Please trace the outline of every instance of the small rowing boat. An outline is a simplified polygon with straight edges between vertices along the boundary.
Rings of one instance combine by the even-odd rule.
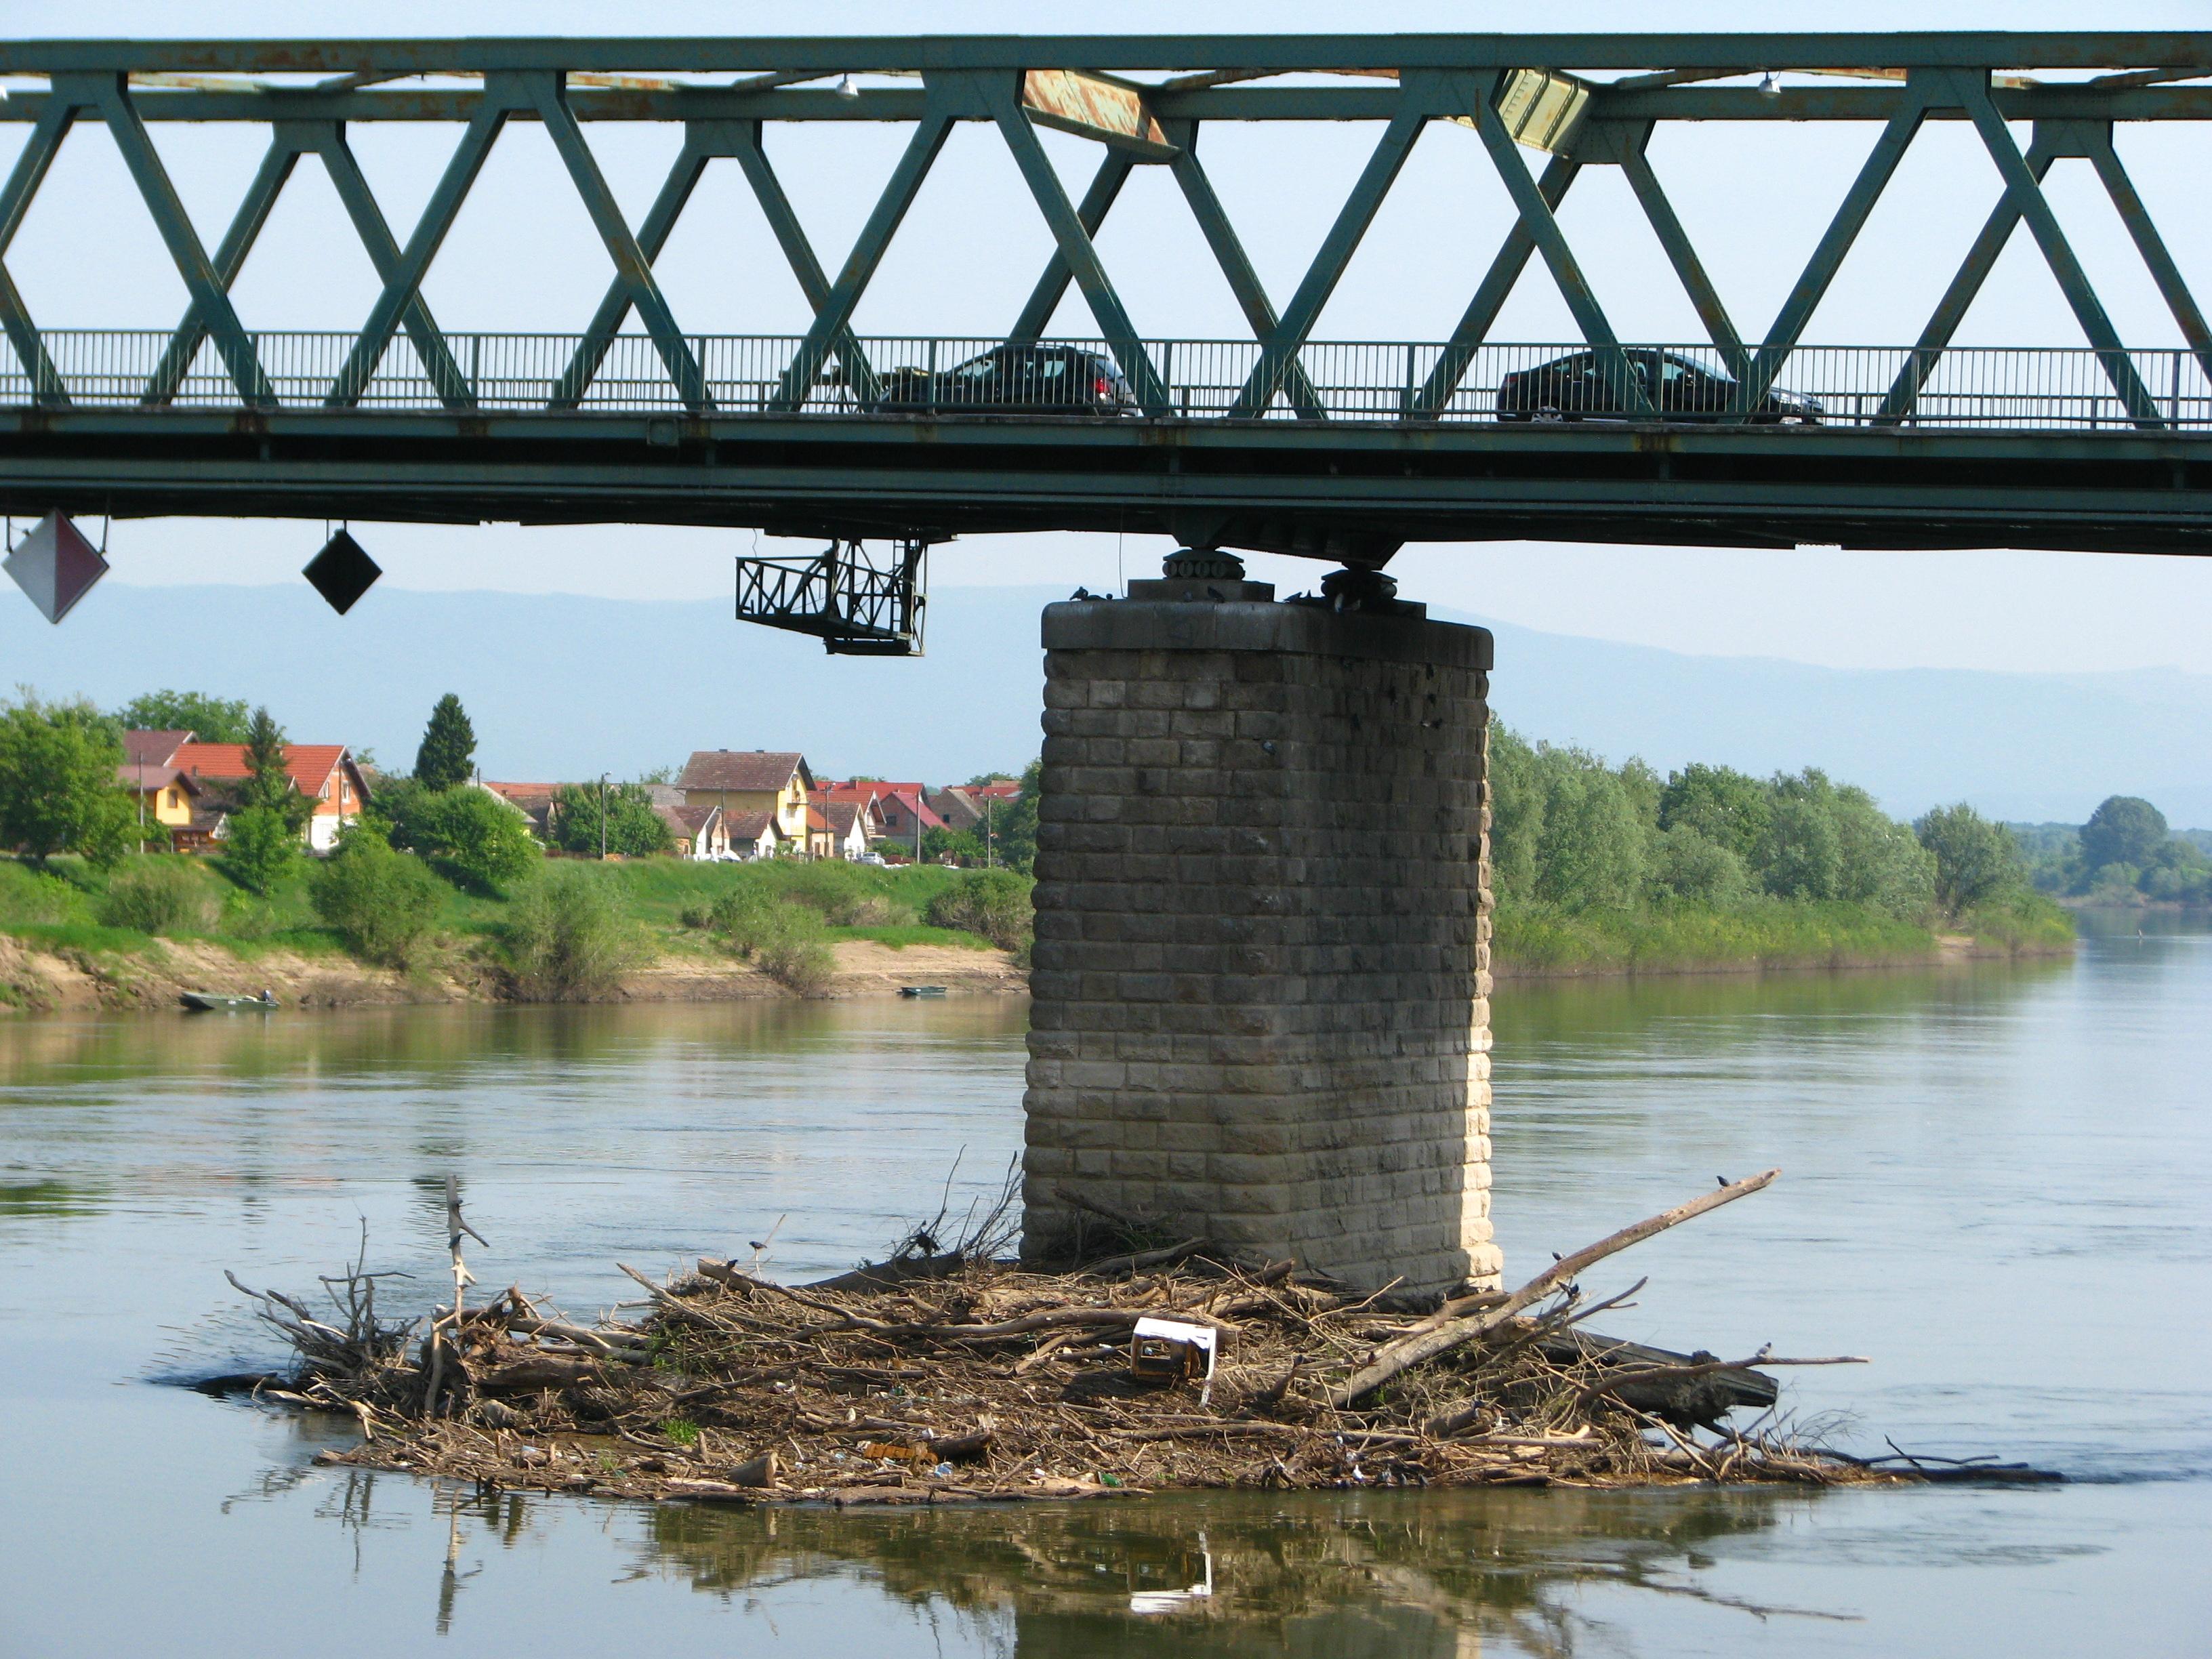
[[[250,1011],[267,1012],[278,1006],[272,994],[265,988],[256,997],[195,992],[180,993],[179,1002],[187,1012],[234,1012]]]
[[[907,998],[942,997],[947,994],[947,988],[942,985],[918,984],[901,986],[899,994]]]

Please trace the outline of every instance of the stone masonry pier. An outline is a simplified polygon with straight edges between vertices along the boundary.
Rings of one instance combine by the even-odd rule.
[[[1262,583],[1133,582],[1131,598],[1054,604],[1043,612],[1047,683],[1024,1172],[1025,1249],[1042,1259],[1095,1220],[1083,1202],[1258,1255],[1290,1257],[1359,1285],[1426,1293],[1495,1282],[1501,1267],[1489,1224],[1489,933],[1485,759],[1492,637],[1482,629],[1428,622],[1421,607],[1379,599],[1365,611],[1274,601]]]

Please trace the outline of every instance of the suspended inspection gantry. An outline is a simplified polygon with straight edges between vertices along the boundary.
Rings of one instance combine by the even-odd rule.
[[[73,125],[111,132],[190,294],[190,309],[141,379],[90,373],[82,342],[41,331],[0,264],[0,316],[21,362],[21,410],[0,445],[0,499],[27,515],[61,501],[93,510],[748,524],[845,535],[1114,526],[1375,564],[1404,540],[1534,536],[1734,544],[2023,544],[2200,550],[2212,536],[2211,422],[2187,417],[2212,362],[2212,332],[2112,143],[2113,123],[2212,119],[2212,33],[1532,36],[1408,35],[241,42],[0,43],[1,118],[31,129],[0,199],[0,259]],[[1005,337],[1038,339],[1073,283],[1136,393],[1141,421],[869,413],[878,371],[854,315],[955,124],[994,126],[1054,237],[1054,252]],[[2001,179],[1988,220],[1936,307],[1850,428],[1777,431],[1747,418],[1784,368],[1917,131],[1930,120],[1970,123]],[[544,125],[611,260],[606,298],[520,403],[456,350],[423,301],[422,281],[504,126]],[[1515,218],[1447,338],[1420,349],[1387,419],[1343,420],[1340,389],[1316,383],[1315,325],[1417,142],[1434,125],[1463,128],[1504,183]],[[1867,158],[1774,319],[1747,333],[1708,274],[1648,158],[1654,127],[1669,120],[1856,122],[1877,130]],[[652,266],[707,166],[726,157],[743,169],[814,313],[764,391],[734,398],[663,295]],[[2075,313],[2106,411],[2086,433],[2057,421],[1955,429],[1923,417],[1960,322],[2009,238],[2024,225]],[[1555,211],[1589,166],[1620,167],[1736,391],[1727,418],[1690,429],[1654,417]],[[1253,332],[1234,387],[1197,413],[1130,319],[1095,239],[1133,169],[1168,167]],[[383,286],[328,373],[278,373],[228,290],[301,157],[324,164]],[[1205,124],[1322,120],[1381,125],[1370,157],[1297,288],[1279,305],[1260,280],[1199,158]],[[1629,420],[1571,431],[1465,420],[1467,380],[1515,283],[1533,259],[1546,266],[1583,338],[1630,396]],[[800,228],[762,140],[769,123],[859,120],[909,125],[907,148],[834,276]],[[2186,343],[2162,385],[2122,338],[2041,189],[2050,168],[2075,157],[2095,169]],[[182,208],[147,128],[167,120],[258,124],[270,133],[266,159],[212,252]],[[404,240],[392,230],[346,143],[356,121],[454,123],[462,134],[432,198]],[[606,120],[681,124],[682,151],[645,218],[631,226],[600,172],[585,128]],[[649,409],[609,398],[599,376],[633,313],[664,381]],[[1041,125],[1097,141],[1101,159],[1079,200],[1065,190],[1035,131]],[[208,362],[220,364],[221,399],[181,395]],[[392,406],[395,378],[424,392]]]

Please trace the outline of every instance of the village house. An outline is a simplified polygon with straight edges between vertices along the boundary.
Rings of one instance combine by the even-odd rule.
[[[731,848],[724,810],[714,805],[655,805],[653,811],[668,827],[674,850],[678,856],[696,860],[715,860],[726,856]]]
[[[125,757],[117,780],[137,794],[147,821],[167,830],[176,851],[210,851],[225,834],[235,787],[249,775],[244,745],[202,744],[191,731],[133,729],[123,733]],[[287,769],[294,787],[315,804],[305,835],[311,849],[325,853],[334,845],[339,828],[357,814],[370,798],[367,781],[344,745],[287,745]]]
[[[693,752],[677,781],[684,805],[718,805],[731,820],[733,842],[741,824],[757,814],[766,813],[774,818],[779,841],[799,842],[806,832],[806,814],[815,782],[802,754],[793,751],[714,750]]]
[[[928,805],[921,785],[902,784],[893,786],[874,786],[885,792],[878,796],[878,805],[884,824],[885,836],[911,851],[915,847],[919,835],[947,827],[940,816]]]
[[[985,820],[987,810],[983,803],[969,792],[959,787],[949,787],[924,796],[926,803],[951,831],[979,831]]]
[[[194,733],[188,730],[130,730],[124,734],[125,761],[118,768],[117,781],[137,795],[143,821],[174,833],[191,829],[195,810],[205,793],[201,786],[177,764],[177,753],[193,740]]]
[[[561,785],[548,782],[483,781],[478,786],[518,810],[530,823],[532,835],[541,842],[550,844]]]
[[[849,860],[860,860],[870,849],[866,817],[860,803],[833,799],[809,809],[808,855],[811,857]]]
[[[786,842],[774,812],[764,811],[749,814],[725,815],[726,847],[744,860],[774,859]]]

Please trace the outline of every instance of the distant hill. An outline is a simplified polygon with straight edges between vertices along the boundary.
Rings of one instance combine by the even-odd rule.
[[[676,763],[695,747],[800,748],[824,770],[955,780],[1036,754],[1041,681],[1036,613],[1059,588],[946,588],[933,596],[922,659],[829,659],[814,641],[736,623],[723,604],[379,589],[348,618],[335,617],[306,586],[131,587],[109,581],[57,629],[0,587],[0,689],[23,683],[55,695],[82,690],[111,708],[142,690],[172,685],[268,702],[295,737],[371,746],[386,766],[407,768],[434,697],[456,690],[472,715],[486,775],[518,779],[578,778]],[[1960,798],[2008,819],[2079,823],[2108,793],[2142,794],[2178,825],[2212,823],[2212,678],[2166,671],[2091,674],[1840,670],[1764,659],[1700,657],[1498,625],[1494,707],[1522,732],[1668,769],[1699,758],[1763,773],[1813,764],[1869,788],[1900,815]]]

